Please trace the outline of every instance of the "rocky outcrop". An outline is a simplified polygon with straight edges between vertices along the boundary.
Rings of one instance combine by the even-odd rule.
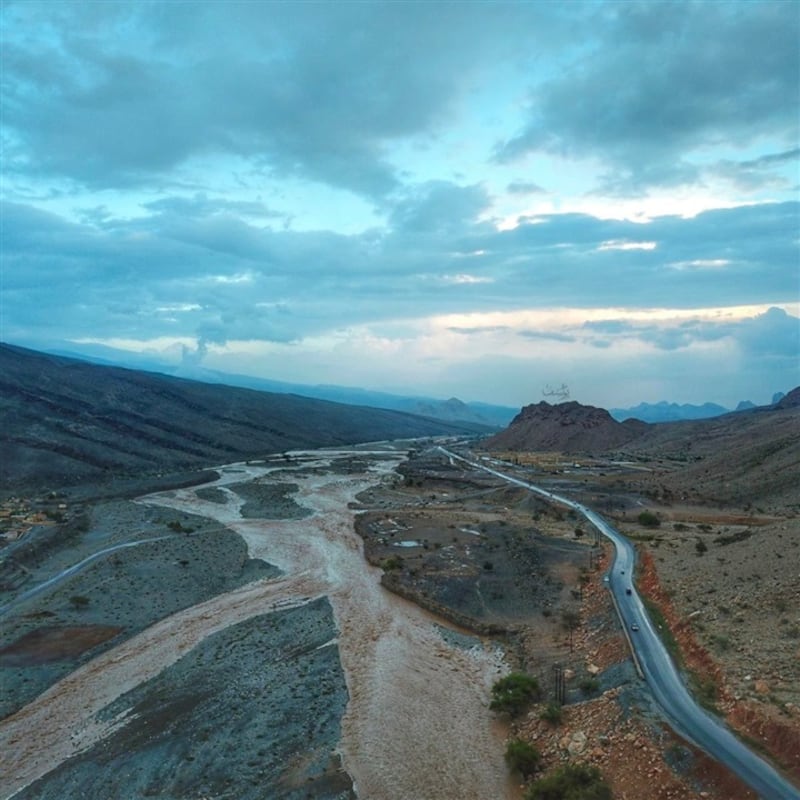
[[[800,407],[800,386],[790,391],[790,392],[779,399],[775,404],[775,408],[782,409]]]
[[[632,420],[621,423],[614,420],[606,410],[572,401],[555,405],[544,402],[525,406],[506,430],[484,441],[484,448],[496,450],[554,451],[570,453],[600,453],[612,450],[640,436],[650,426],[637,420]]]

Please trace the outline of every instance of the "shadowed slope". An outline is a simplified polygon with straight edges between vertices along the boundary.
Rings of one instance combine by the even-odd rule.
[[[296,396],[213,385],[127,369],[102,366],[0,344],[0,413],[3,423],[0,433],[0,479],[7,488],[56,482],[66,484],[113,474],[151,472],[234,461],[295,448],[328,446],[376,440],[485,431],[480,425],[440,421],[389,410],[350,406]]]

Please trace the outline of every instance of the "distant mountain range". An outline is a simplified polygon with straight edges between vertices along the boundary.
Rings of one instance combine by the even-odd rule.
[[[435,419],[394,410],[341,404],[312,398],[204,383],[120,367],[100,365],[0,344],[0,484],[5,492],[20,487],[72,484],[123,475],[147,475],[249,459],[289,450],[438,435],[473,435],[491,432],[491,427],[470,422]]]
[[[519,408],[476,402],[465,402],[453,397],[447,400],[415,395],[406,396],[354,387],[322,384],[300,384],[213,370],[191,362],[171,365],[141,354],[128,353],[98,345],[85,345],[83,350],[76,352],[55,348],[48,350],[50,354],[102,365],[121,367],[207,383],[252,389],[264,392],[295,395],[346,404],[399,411],[454,422],[467,422],[499,429],[505,428],[519,412]],[[608,409],[611,417],[621,423],[630,418],[650,423],[712,418],[735,410],[710,402],[698,405],[661,401],[656,403],[643,402],[633,407]],[[736,411],[757,408],[753,402],[745,400],[737,404]],[[776,403],[785,395],[782,391],[773,395],[772,404]]]
[[[750,401],[740,401],[735,409],[729,409],[717,404],[708,402],[700,405],[670,403],[665,400],[654,404],[642,402],[636,406],[628,408],[613,408],[608,411],[615,420],[622,422],[628,419],[635,419],[651,423],[699,419],[708,419],[729,413],[733,410],[740,411],[756,408],[755,404]],[[784,396],[784,392],[777,392],[772,399],[773,406]]]
[[[306,397],[346,404],[399,411],[453,422],[460,421],[497,428],[505,427],[518,412],[517,408],[474,402],[464,402],[456,398],[445,400],[421,396],[405,396],[359,388],[330,385],[313,385],[292,383],[208,369],[198,364],[181,364],[173,366],[140,356],[130,356],[121,360],[118,351],[104,352],[106,348],[97,348],[95,355],[58,350],[49,351],[54,355],[81,360],[108,366],[119,366],[213,384],[219,384],[281,394],[294,394]]]

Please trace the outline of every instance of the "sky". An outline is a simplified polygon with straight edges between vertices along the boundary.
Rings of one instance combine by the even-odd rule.
[[[191,376],[203,368],[304,384],[332,384],[517,407],[542,400],[545,387],[567,386],[572,400],[612,408],[659,401],[762,404],[800,384],[800,2],[340,2],[1,2],[0,341],[31,347],[158,361]]]

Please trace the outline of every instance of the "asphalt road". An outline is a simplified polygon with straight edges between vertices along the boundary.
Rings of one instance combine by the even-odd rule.
[[[628,634],[635,660],[656,701],[675,731],[734,772],[764,800],[800,800],[800,791],[732,734],[721,720],[709,714],[694,701],[682,677],[669,656],[632,582],[636,554],[633,545],[598,514],[582,504],[506,474],[486,464],[473,462],[443,448],[438,448],[448,457],[459,460],[570,508],[581,514],[615,545],[615,555],[608,577],[608,586],[614,597],[621,621]]]

